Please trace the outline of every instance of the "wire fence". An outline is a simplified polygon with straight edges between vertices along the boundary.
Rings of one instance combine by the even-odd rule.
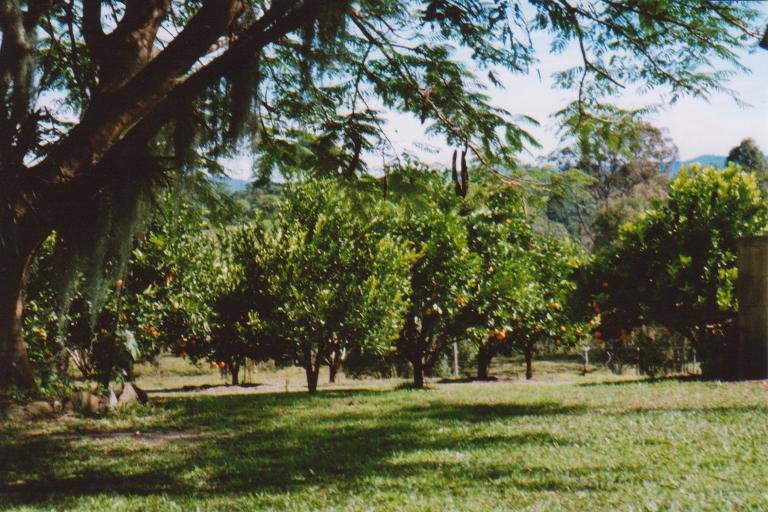
[[[700,370],[695,351],[688,343],[683,342],[668,345],[664,347],[652,347],[607,345],[601,348],[589,351],[588,355],[583,356],[586,364],[603,364],[612,372],[617,375],[623,375],[632,372],[638,375],[654,376],[668,374],[698,374]]]

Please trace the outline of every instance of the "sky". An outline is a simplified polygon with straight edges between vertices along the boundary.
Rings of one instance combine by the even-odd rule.
[[[672,105],[667,104],[659,91],[643,94],[631,91],[615,99],[623,107],[638,108],[650,105],[661,105],[660,110],[649,116],[648,120],[657,127],[664,129],[678,148],[680,160],[684,161],[703,155],[725,155],[743,139],[750,137],[768,154],[768,51],[756,46],[740,51],[740,60],[751,72],[737,74],[726,84],[747,106],[741,105],[726,93],[715,93],[707,100],[700,98],[684,98]],[[562,138],[551,115],[575,99],[576,92],[554,88],[551,74],[571,66],[581,58],[574,47],[561,54],[540,53],[538,66],[528,75],[502,75],[505,88],[488,90],[492,103],[516,114],[531,116],[539,122],[540,126],[532,126],[527,129],[541,143],[541,148],[531,148],[519,156],[522,163],[535,164],[562,145]],[[449,165],[452,151],[443,140],[427,136],[418,120],[410,115],[388,112],[385,130],[396,154],[407,152],[430,164]],[[247,178],[250,174],[250,161],[244,157],[225,162],[233,178]],[[382,168],[382,157],[369,154],[366,158],[371,169]],[[538,34],[533,39],[537,48],[548,48],[547,35]],[[768,23],[768,2],[764,2],[764,19]]]
[[[661,104],[661,109],[647,118],[656,127],[665,129],[679,150],[681,160],[687,160],[705,154],[725,155],[744,138],[752,137],[764,151],[768,154],[768,51],[756,48],[741,52],[741,61],[752,72],[736,75],[727,84],[747,106],[741,105],[726,93],[715,93],[707,100],[700,98],[685,98],[672,105],[665,104],[661,92],[642,94],[630,92],[616,99],[622,106],[639,107]],[[533,148],[526,154],[521,155],[521,160],[532,163],[558,148],[563,140],[551,115],[576,97],[575,91],[564,91],[553,87],[552,73],[573,65],[574,59],[579,57],[570,52],[559,55],[546,55],[540,59],[539,72],[524,76],[507,74],[504,81],[506,90],[491,90],[490,95],[493,102],[515,114],[525,114],[537,119],[541,126],[528,128],[541,145],[540,149]],[[426,138],[418,120],[406,115],[390,114],[388,129],[393,144],[401,151],[409,151],[430,162],[448,161],[450,150],[442,148],[434,155],[419,148],[425,144],[440,148],[442,141]]]

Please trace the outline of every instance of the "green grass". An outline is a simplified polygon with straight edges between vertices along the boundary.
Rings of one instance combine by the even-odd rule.
[[[0,508],[19,510],[395,510],[431,511],[456,510],[672,510],[719,511],[768,510],[768,388],[763,384],[727,384],[668,381],[653,383],[627,381],[589,385],[541,383],[445,384],[428,391],[391,390],[330,390],[313,397],[298,393],[171,397],[150,406],[107,418],[0,425]]]

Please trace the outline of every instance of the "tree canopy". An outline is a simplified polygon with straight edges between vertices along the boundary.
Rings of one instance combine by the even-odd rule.
[[[591,283],[595,309],[601,316],[601,332],[609,339],[618,339],[622,330],[626,332],[641,325],[661,325],[686,337],[693,343],[703,361],[705,372],[719,378],[723,369],[707,366],[721,361],[731,350],[721,345],[727,337],[722,336],[733,324],[737,306],[734,290],[737,275],[736,260],[737,240],[742,237],[760,235],[765,232],[768,210],[754,174],[743,172],[735,165],[722,169],[694,167],[682,170],[670,186],[669,200],[658,203],[636,221],[623,226],[619,237],[600,252],[593,263]]]
[[[562,112],[565,120],[586,119],[611,123],[624,114],[604,104],[606,98],[634,84],[646,89],[665,88],[673,99],[686,94],[705,96],[721,88],[729,73],[720,64],[728,61],[737,70],[736,49],[761,35],[752,26],[757,13],[748,3],[644,0],[628,3],[605,0],[586,1],[364,0],[176,0],[8,0],[0,6],[0,273],[0,385],[33,385],[21,332],[21,290],[31,256],[53,230],[77,252],[99,256],[92,248],[105,240],[124,241],[135,223],[138,203],[153,185],[178,171],[219,169],[218,158],[249,148],[257,157],[256,173],[266,177],[270,172],[353,175],[366,170],[362,152],[387,147],[387,138],[382,129],[383,107],[414,114],[452,145],[463,147],[492,172],[532,140],[524,128],[532,120],[495,107],[484,93],[485,84],[500,85],[500,70],[530,73],[540,52],[559,52],[574,44],[582,59],[556,76],[560,86],[574,90],[576,100]],[[545,31],[554,40],[551,48],[535,48],[531,35]]]
[[[754,172],[757,176],[761,186],[765,190],[768,185],[768,159],[752,138],[743,139],[740,144],[731,149],[727,158],[727,163],[739,164],[745,171]]]

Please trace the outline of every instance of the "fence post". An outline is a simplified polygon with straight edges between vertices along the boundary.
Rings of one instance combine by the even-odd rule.
[[[737,296],[739,308],[738,317],[738,345],[736,357],[739,366],[738,377],[744,379],[761,379],[768,378],[768,236],[744,237],[739,240],[737,253],[738,263]]]

